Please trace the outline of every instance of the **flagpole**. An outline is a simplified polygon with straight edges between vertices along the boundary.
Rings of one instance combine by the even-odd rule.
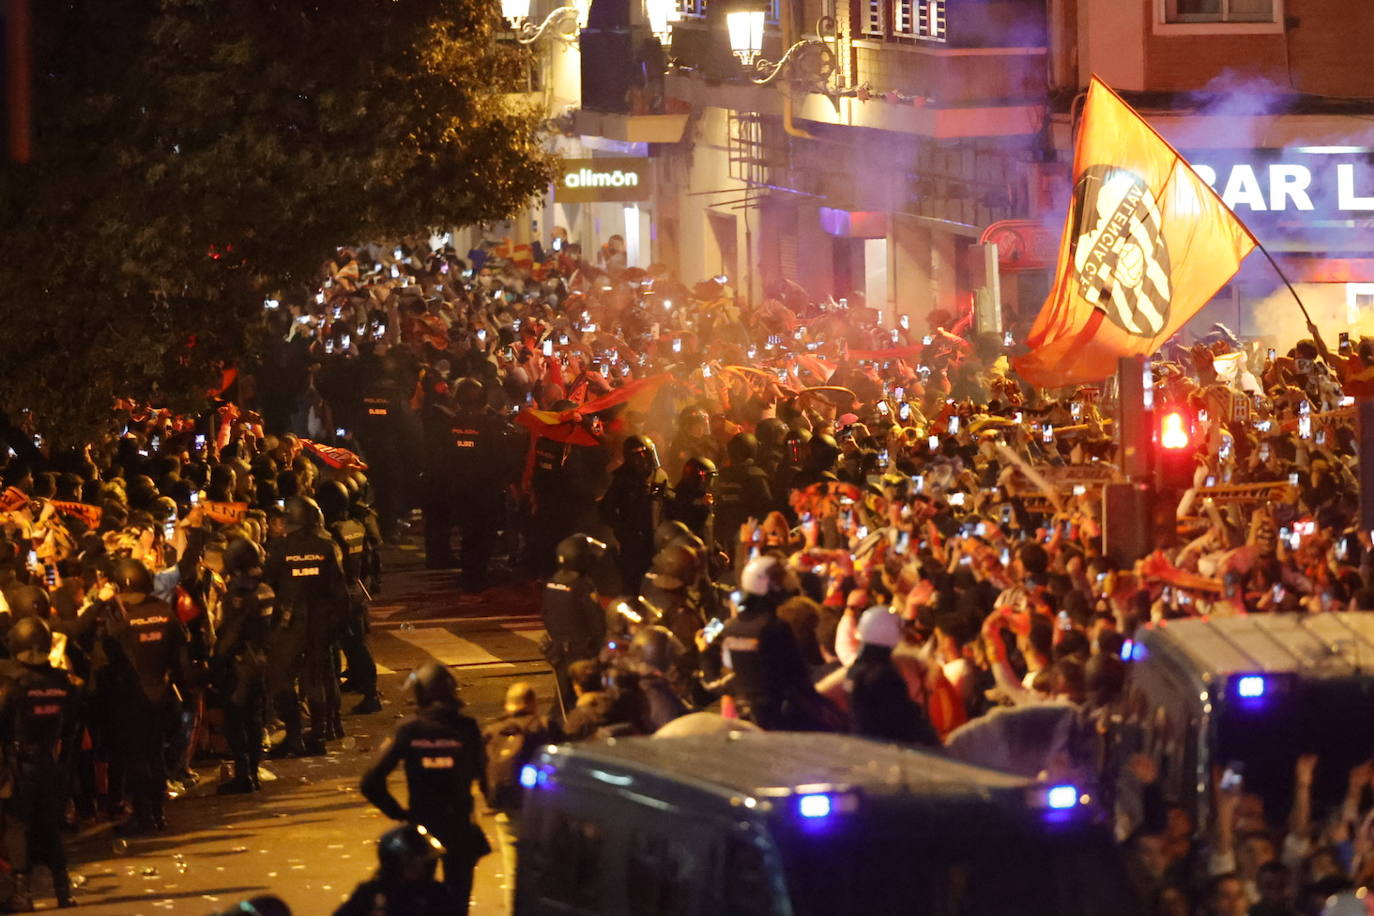
[[[1252,239],[1258,248],[1265,256],[1292,296],[1300,309],[1308,325],[1314,324],[1310,316],[1292,284],[1275,259],[1261,242],[1251,233]]]

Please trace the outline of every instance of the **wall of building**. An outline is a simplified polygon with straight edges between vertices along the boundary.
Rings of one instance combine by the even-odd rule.
[[[1370,64],[1374,40],[1374,9],[1368,0],[1287,0],[1286,9],[1289,25],[1286,53],[1292,70],[1293,87],[1303,92],[1347,98],[1374,98],[1374,68]]]

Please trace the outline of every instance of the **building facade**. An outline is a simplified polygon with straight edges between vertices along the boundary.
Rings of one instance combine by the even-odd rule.
[[[933,310],[960,311],[992,285],[1013,327],[1030,321],[1043,301],[1067,201],[1075,122],[1089,78],[1095,73],[1120,92],[1212,182],[1289,273],[1321,323],[1352,320],[1374,297],[1374,72],[1360,64],[1374,41],[1374,19],[1359,0],[772,0],[765,9],[760,63],[746,68],[732,49],[726,15],[756,0],[594,0],[577,41],[533,48],[547,74],[546,113],[560,129],[553,142],[576,173],[602,159],[643,159],[638,195],[573,193],[560,179],[516,231],[543,237],[560,224],[590,252],[614,233],[624,236],[631,265],[665,264],[688,283],[719,274],[755,302],[782,281],[795,281],[810,292],[921,320]],[[1288,334],[1274,272],[1258,254],[1194,324],[1224,321],[1240,333]],[[648,3],[676,2],[671,32],[652,33]],[[980,239],[997,242],[999,270],[990,273]]]

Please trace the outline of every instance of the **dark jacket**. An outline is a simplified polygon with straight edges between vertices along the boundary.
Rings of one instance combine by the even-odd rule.
[[[393,738],[385,745],[379,758],[362,778],[360,787],[364,796],[389,818],[425,825],[451,852],[456,852],[471,840],[473,803],[472,786],[485,780],[486,757],[481,732],[476,722],[460,712],[457,706],[445,703],[433,703],[399,725]],[[398,766],[403,766],[408,788],[409,809],[403,808],[387,787],[387,777]]]
[[[847,674],[847,685],[850,691],[853,731],[857,734],[876,739],[907,744],[938,746],[939,740],[922,707],[910,698],[905,681],[891,660],[892,650],[884,646],[865,645]]]

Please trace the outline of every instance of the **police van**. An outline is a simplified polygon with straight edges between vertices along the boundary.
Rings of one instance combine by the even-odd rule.
[[[1281,814],[1291,801],[1296,757],[1307,752],[1320,755],[1313,789],[1315,805],[1340,802],[1350,768],[1374,755],[1374,614],[1351,612],[1311,614],[1259,614],[1233,618],[1170,620],[1141,627],[1123,652],[1129,660],[1123,716],[1116,728],[1114,759],[1122,762],[1132,753],[1145,753],[1157,760],[1164,799],[1191,813],[1199,826],[1207,823],[1213,787],[1261,794],[1267,811]]]
[[[739,732],[671,738],[628,738],[593,744],[545,748],[520,774],[525,787],[515,908],[516,914],[623,914],[627,916],[925,916],[1078,916],[1138,913],[1124,869],[1090,798],[1075,785],[1051,785],[959,763],[935,754],[834,734]]]

